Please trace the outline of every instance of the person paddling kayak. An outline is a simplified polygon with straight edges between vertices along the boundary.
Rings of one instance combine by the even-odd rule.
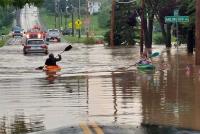
[[[149,59],[151,58],[148,58],[146,53],[143,53],[141,59],[135,64],[144,64],[144,65],[148,64],[152,64],[151,60]]]
[[[49,70],[59,70],[62,68],[57,65],[56,66],[56,62],[61,60],[62,58],[61,59],[61,54],[66,51],[68,51],[72,49],[72,46],[70,45],[68,46],[59,54],[58,53],[58,58],[55,58],[53,54],[51,54],[53,53],[49,54],[49,58],[46,59],[45,64],[45,65],[35,68],[35,70],[46,70],[44,71]]]
[[[60,54],[58,54],[58,58],[56,58],[55,59],[54,54],[50,53],[52,54],[49,54],[49,58],[46,59],[45,65],[48,66],[57,66],[56,62],[59,61],[61,61],[62,58]]]

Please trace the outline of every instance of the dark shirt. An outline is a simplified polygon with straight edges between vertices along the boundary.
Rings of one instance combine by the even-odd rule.
[[[60,57],[56,58],[48,58],[45,63],[45,65],[50,66],[56,66],[56,62],[61,60],[62,59],[60,55],[57,55]]]

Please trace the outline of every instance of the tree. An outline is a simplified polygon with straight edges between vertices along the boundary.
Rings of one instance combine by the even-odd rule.
[[[32,5],[30,4],[37,6],[41,6],[43,2],[43,0],[1,0],[0,5],[1,7],[12,6],[18,8],[23,8],[25,4],[29,4]]]
[[[145,18],[145,29],[148,29],[148,31],[145,31],[145,42],[146,42],[149,43],[145,45],[147,47],[151,47],[151,44],[149,44],[150,43],[152,43],[152,29],[154,16],[155,16],[160,25],[163,37],[164,37],[164,42],[165,40],[166,47],[171,47],[171,32],[170,34],[171,28],[171,24],[166,24],[164,20],[165,16],[170,15],[172,15],[173,11],[176,7],[178,4],[173,0],[145,0],[146,3],[144,4],[146,5],[145,12],[146,17]],[[149,19],[148,24],[147,22],[147,18]],[[166,29],[165,30],[165,25],[166,25]]]
[[[192,54],[194,49],[195,43],[195,5],[194,7],[195,3],[195,0],[183,0],[181,3],[180,8],[181,14],[188,16],[189,16],[190,20],[190,22],[189,23],[182,26],[184,28],[184,32],[182,32],[183,36],[183,38],[187,39],[186,41],[189,55],[190,54]]]

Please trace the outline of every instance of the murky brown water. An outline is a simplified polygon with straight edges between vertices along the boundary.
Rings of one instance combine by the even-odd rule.
[[[153,51],[159,51],[162,55],[154,58],[153,61],[158,68],[154,71],[147,72],[138,70],[134,66],[127,69],[122,68],[132,65],[139,57],[139,48],[135,47],[129,48],[119,48],[111,49],[101,45],[95,45],[87,46],[79,44],[73,44],[73,50],[66,52],[62,55],[63,59],[59,64],[63,69],[55,76],[50,76],[39,70],[35,70],[35,68],[42,65],[47,56],[43,55],[33,55],[23,56],[21,45],[11,45],[0,48],[1,57],[0,60],[0,125],[0,133],[5,134],[14,133],[31,132],[57,128],[64,126],[77,125],[82,121],[90,122],[94,121],[104,125],[130,125],[139,126],[141,123],[146,124],[152,124],[171,125],[176,127],[180,127],[200,130],[200,98],[200,90],[199,86],[200,78],[200,68],[193,65],[194,56],[188,56],[185,51],[185,48],[180,48],[178,56],[176,50],[167,51],[162,47],[154,47]],[[50,44],[51,52],[56,54],[63,50],[66,44]],[[163,59],[168,66],[162,71],[159,70],[159,65]],[[185,68],[189,65],[188,69]]]

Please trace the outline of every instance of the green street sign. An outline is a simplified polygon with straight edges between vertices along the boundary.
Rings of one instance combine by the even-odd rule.
[[[178,22],[189,22],[189,16],[178,16]]]
[[[173,23],[180,22],[184,23],[189,22],[189,16],[165,16],[165,22],[168,23]]]
[[[175,16],[165,16],[165,20],[166,24],[168,22],[174,23],[173,22],[175,23],[176,22],[176,18],[178,17]]]

